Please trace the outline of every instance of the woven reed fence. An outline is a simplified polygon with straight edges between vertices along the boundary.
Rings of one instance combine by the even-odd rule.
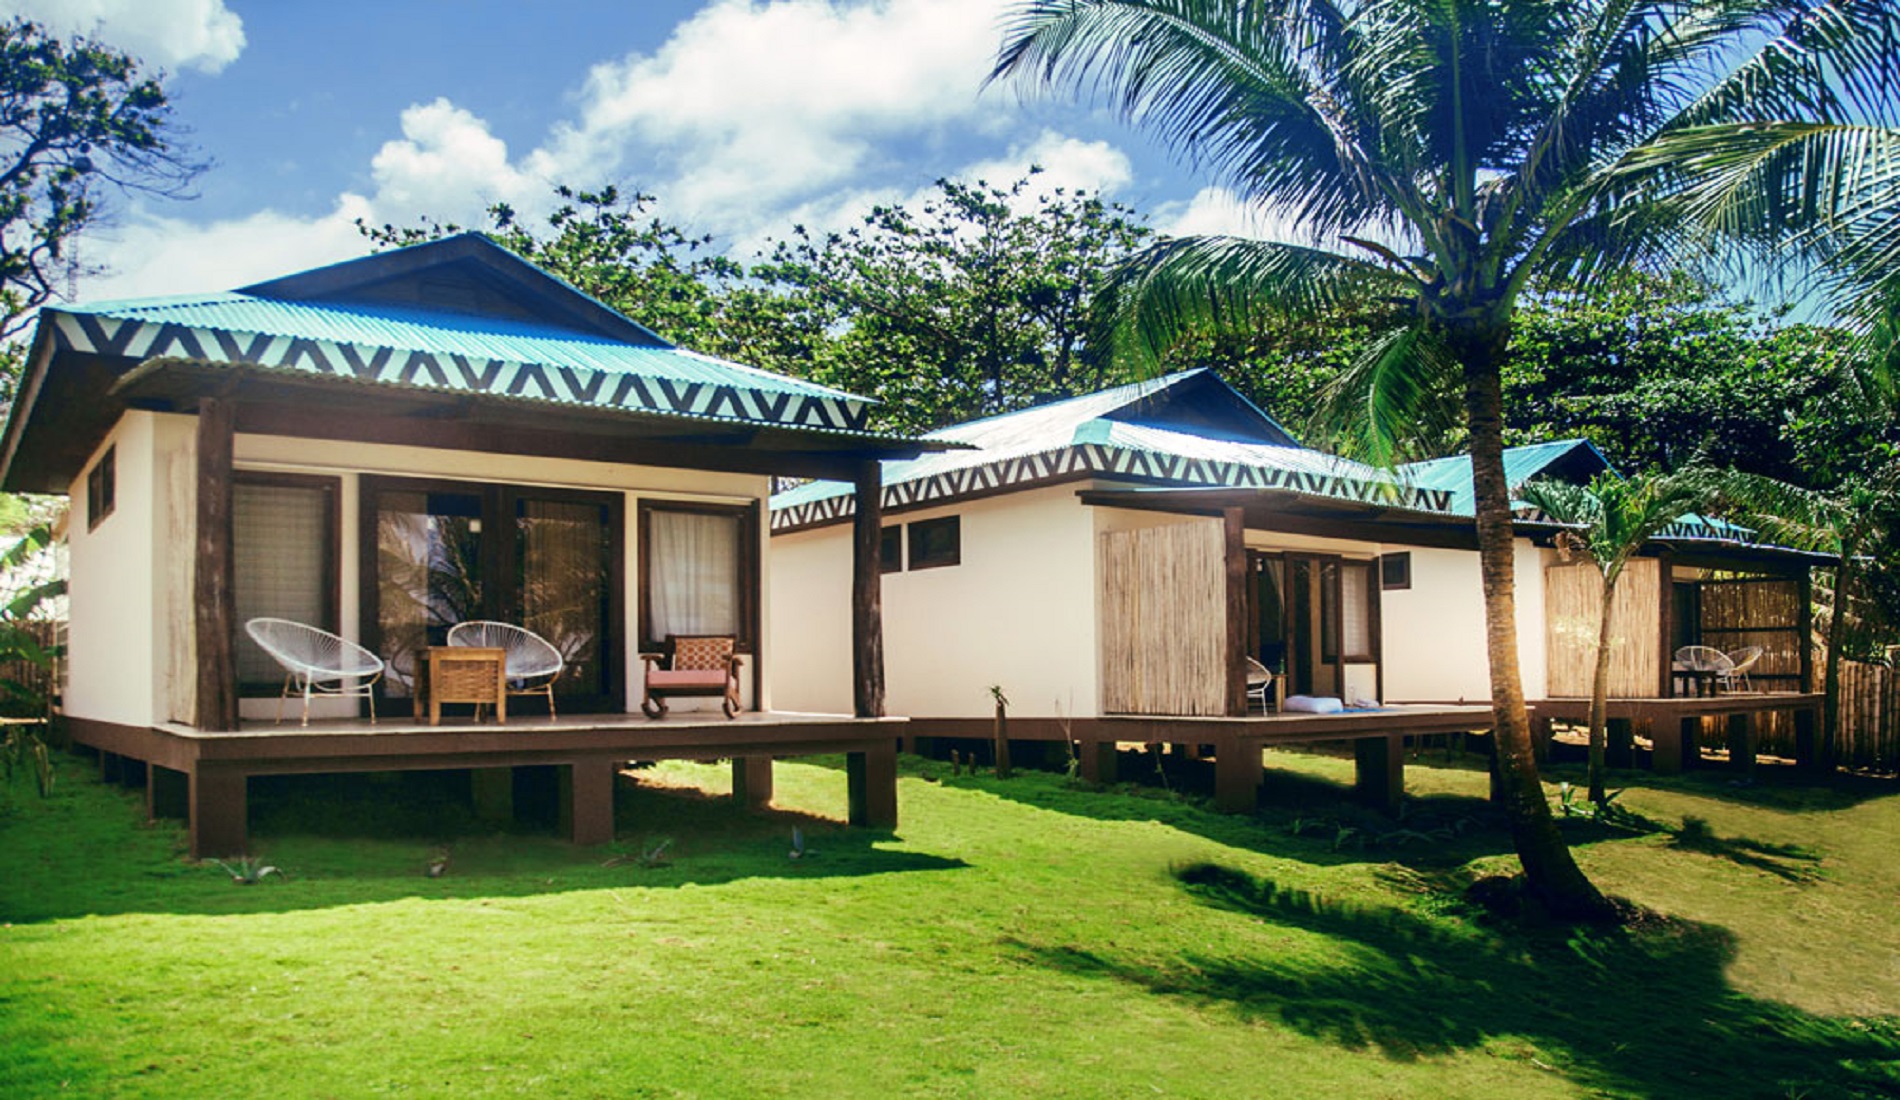
[[[1546,627],[1548,654],[1548,693],[1553,697],[1586,697],[1591,694],[1595,665],[1602,587],[1601,575],[1591,563],[1550,566],[1546,571]],[[1653,558],[1629,561],[1619,581],[1615,600],[1609,693],[1612,698],[1655,697],[1661,688],[1660,565]]]
[[[1102,704],[1104,713],[1209,716],[1224,714],[1226,613],[1223,533],[1219,522],[1199,521],[1137,530],[1104,533],[1098,547],[1099,574],[1102,579]]]
[[[1900,769],[1900,670],[1881,665],[1843,660],[1841,668],[1839,758],[1843,766],[1891,771]],[[1816,655],[1817,668],[1825,658]]]
[[[1773,578],[1749,578],[1723,581],[1704,581],[1698,586],[1701,610],[1699,633],[1701,643],[1731,653],[1748,646],[1762,646],[1764,656],[1747,672],[1752,683],[1763,691],[1800,691],[1804,616],[1802,587],[1797,581]]]

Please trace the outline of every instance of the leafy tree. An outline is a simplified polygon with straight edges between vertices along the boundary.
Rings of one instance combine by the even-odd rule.
[[[1587,437],[1629,469],[1672,470],[1700,462],[1821,488],[1830,487],[1900,441],[1891,412],[1863,389],[1863,349],[1852,333],[1840,327],[1792,323],[1727,299],[1703,280],[1684,272],[1663,276],[1629,272],[1585,286],[1538,287],[1516,314],[1504,374],[1506,438],[1511,443],[1575,436]]]
[[[1005,187],[943,179],[919,210],[900,204],[878,207],[847,231],[820,236],[800,225],[753,274],[813,305],[840,334],[806,373],[822,382],[881,399],[884,428],[920,431],[1097,389],[1121,378],[1102,348],[1088,339],[1094,301],[1109,272],[1150,235],[1127,209],[1082,190],[1033,191],[1033,176]]]
[[[32,23],[17,18],[0,24],[0,337],[12,338],[31,322],[33,312],[86,267],[73,246],[77,237],[105,214],[103,188],[176,196],[184,192],[202,167],[184,156],[168,98],[158,79],[143,72],[137,60],[86,38],[58,39]]]
[[[1560,545],[1580,550],[1595,565],[1602,579],[1599,628],[1589,716],[1588,797],[1600,806],[1607,802],[1604,779],[1607,705],[1614,629],[1613,612],[1618,583],[1630,559],[1653,537],[1688,514],[1706,511],[1719,497],[1725,482],[1713,471],[1693,468],[1671,473],[1626,478],[1604,471],[1585,486],[1539,479],[1523,486],[1521,497],[1552,520],[1572,528],[1560,535]]]
[[[713,237],[692,234],[654,214],[655,197],[642,193],[624,195],[611,185],[592,192],[558,185],[555,192],[560,204],[539,229],[523,222],[508,203],[489,207],[485,232],[498,243],[676,343],[704,353],[735,359],[763,368],[805,373],[817,347],[830,341],[820,318],[804,312],[799,303],[747,282],[744,266],[713,249]],[[358,229],[378,247],[402,247],[462,232],[459,225],[424,217],[418,225],[371,227],[359,221]]]
[[[1801,231],[1832,225],[1900,155],[1844,169],[1863,122],[1895,111],[1892,44],[1900,35],[1900,9],[1888,0],[1585,0],[1561,5],[1532,0],[1025,0],[1016,7],[991,77],[1066,87],[1107,102],[1209,171],[1243,200],[1288,210],[1320,237],[1340,239],[1352,252],[1219,237],[1163,240],[1131,264],[1115,302],[1130,352],[1153,357],[1180,333],[1269,311],[1305,313],[1360,299],[1407,306],[1351,368],[1338,391],[1370,457],[1388,461],[1422,433],[1435,438],[1462,419],[1472,458],[1501,789],[1529,892],[1561,916],[1606,917],[1612,909],[1579,869],[1553,822],[1532,755],[1516,646],[1511,507],[1504,471],[1502,373],[1518,303],[1534,280],[1585,279],[1699,256],[1711,240],[1764,253]]]

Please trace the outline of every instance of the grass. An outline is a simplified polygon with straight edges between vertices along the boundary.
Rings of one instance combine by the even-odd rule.
[[[1888,853],[1900,827],[1900,792],[1886,782],[1731,787],[1719,773],[1667,780],[1637,775],[1619,803],[1670,828],[1645,836],[1578,824],[1579,857],[1599,884],[1660,914],[1632,929],[1583,933],[1502,927],[1458,900],[1464,882],[1511,868],[1507,838],[1469,761],[1424,759],[1407,768],[1414,799],[1400,822],[1352,809],[1339,796],[1352,764],[1332,756],[1274,752],[1263,814],[1233,819],[1154,789],[1081,790],[1043,772],[998,781],[907,758],[897,835],[842,830],[844,782],[834,765],[780,764],[775,811],[748,815],[729,803],[723,769],[679,763],[645,771],[621,799],[618,844],[578,850],[536,830],[496,832],[472,817],[453,775],[279,781],[253,790],[255,854],[286,874],[239,886],[219,866],[184,861],[176,823],[142,824],[138,795],[98,784],[70,759],[49,801],[16,786],[0,816],[0,1095],[274,1095],[877,1096],[1877,1096],[1900,1090],[1900,870]]]

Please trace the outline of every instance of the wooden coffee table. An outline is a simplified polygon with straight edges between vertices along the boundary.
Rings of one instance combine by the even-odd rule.
[[[429,646],[418,666],[419,674],[415,702],[416,715],[419,720],[426,699],[430,725],[439,725],[441,708],[444,703],[492,704],[499,724],[506,722],[506,696],[505,650],[498,648],[451,646]]]

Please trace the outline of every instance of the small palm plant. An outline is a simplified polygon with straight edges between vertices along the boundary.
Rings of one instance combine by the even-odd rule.
[[[273,875],[284,877],[284,872],[278,867],[264,863],[262,859],[249,856],[239,856],[228,862],[223,860],[213,860],[216,864],[228,874],[234,884],[247,886],[259,884],[264,878]]]
[[[1604,782],[1607,702],[1615,626],[1613,612],[1618,583],[1630,559],[1651,539],[1673,524],[1710,507],[1722,494],[1726,481],[1725,474],[1692,467],[1676,473],[1625,478],[1606,470],[1585,486],[1549,481],[1533,481],[1520,490],[1524,501],[1567,529],[1559,535],[1560,545],[1581,552],[1595,565],[1602,578],[1599,629],[1589,717],[1588,796],[1599,807],[1607,802]]]

